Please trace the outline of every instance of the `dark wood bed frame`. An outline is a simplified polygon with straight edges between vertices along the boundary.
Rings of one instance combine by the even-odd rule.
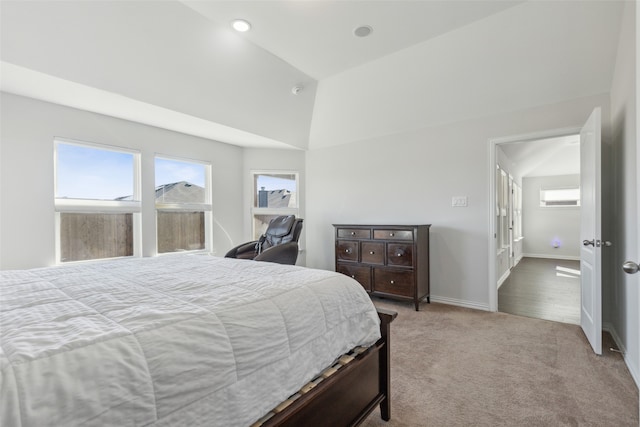
[[[349,363],[321,382],[315,387],[295,400],[283,410],[277,413],[263,423],[262,427],[283,426],[299,427],[322,426],[358,426],[379,404],[382,419],[389,421],[391,414],[390,389],[390,324],[397,316],[396,312],[378,308],[377,310],[381,321],[381,339]]]

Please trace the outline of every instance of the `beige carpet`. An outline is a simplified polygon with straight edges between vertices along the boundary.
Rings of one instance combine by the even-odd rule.
[[[608,350],[614,344],[607,333],[603,338],[604,356],[595,356],[578,326],[499,313],[492,313],[433,303],[423,303],[420,312],[414,312],[412,304],[374,298],[375,305],[398,311],[398,317],[392,324],[392,405],[391,422],[382,421],[377,410],[364,422],[364,426],[632,426],[638,427],[638,390],[620,355]]]

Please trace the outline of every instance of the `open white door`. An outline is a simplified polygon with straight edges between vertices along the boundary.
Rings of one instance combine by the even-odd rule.
[[[640,213],[640,126],[637,121],[636,136],[636,178],[637,182],[636,187],[637,201],[636,199],[637,207],[637,212]],[[637,78],[636,94],[636,105],[637,111],[640,111],[640,68],[637,68],[636,72],[639,78]],[[640,226],[638,226],[636,230],[637,234],[637,240],[636,242],[637,248],[635,264],[640,264]],[[640,44],[639,42],[637,49],[638,55],[637,63],[640,65]],[[640,274],[636,273],[636,277],[638,289],[640,289]],[[636,22],[640,22],[640,9],[637,5],[637,18]],[[640,291],[638,293],[638,305],[636,306],[636,310],[640,310]],[[640,343],[640,316],[638,322],[638,338]],[[638,358],[636,366],[640,366],[640,354],[636,354]],[[640,413],[640,397],[639,399],[639,415]],[[640,34],[637,38],[640,43],[640,36]]]
[[[509,269],[513,268],[515,263],[514,252],[514,197],[513,182],[514,184],[513,176],[509,174],[508,181],[508,219],[509,253]]]
[[[580,251],[581,279],[581,326],[595,353],[602,354],[602,307],[601,286],[602,282],[601,271],[602,260],[601,223],[601,110],[598,106],[592,113],[582,129],[580,134],[581,180],[581,226],[580,239],[583,244]]]

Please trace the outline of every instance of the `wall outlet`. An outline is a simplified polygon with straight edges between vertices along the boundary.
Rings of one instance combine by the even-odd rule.
[[[468,205],[468,197],[466,196],[454,196],[451,203],[452,207],[467,207]]]

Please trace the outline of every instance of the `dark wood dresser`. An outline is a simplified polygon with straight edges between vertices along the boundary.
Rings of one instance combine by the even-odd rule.
[[[335,271],[348,275],[358,281],[370,294],[395,298],[413,300],[417,312],[421,300],[426,297],[429,303],[429,233],[430,225],[363,225],[335,224]]]

